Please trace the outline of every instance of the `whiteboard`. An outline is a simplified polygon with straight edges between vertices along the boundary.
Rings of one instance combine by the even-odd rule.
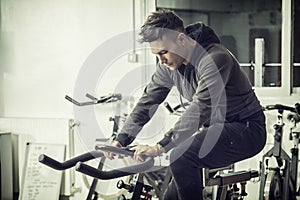
[[[75,123],[73,119],[57,118],[34,118],[6,117],[0,117],[0,131],[9,132],[13,133],[18,135],[19,140],[18,147],[18,164],[16,167],[18,171],[19,177],[19,183],[22,183],[24,165],[25,161],[25,154],[27,146],[27,142],[37,143],[66,144],[66,159],[74,158],[74,147],[73,145],[75,133],[74,132],[74,123]],[[62,179],[61,195],[69,196],[73,194],[73,190],[77,188],[77,183],[75,179],[75,169],[72,168],[63,172]],[[18,187],[18,191],[20,191],[19,186]],[[75,144],[81,144],[80,142]]]
[[[61,162],[64,161],[65,155],[65,145],[61,144],[47,144],[31,143],[27,143],[26,150],[25,161],[23,171],[23,175],[19,200],[46,200],[44,199],[58,200],[59,198],[60,189],[61,185],[62,171],[58,171],[51,168],[39,162],[38,158],[40,154],[45,154]]]

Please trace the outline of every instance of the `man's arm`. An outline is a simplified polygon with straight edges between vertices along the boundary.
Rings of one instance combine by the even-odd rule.
[[[145,124],[150,120],[156,111],[159,105],[164,101],[173,85],[173,81],[171,80],[170,75],[168,71],[165,66],[158,64],[155,72],[152,77],[150,83],[146,87],[142,96],[139,100],[135,107],[127,119],[122,129],[118,135],[115,140],[119,142],[122,146],[126,146],[132,142]]]
[[[217,122],[221,123],[225,121],[226,113],[226,96],[225,85],[229,80],[232,67],[232,61],[230,55],[225,53],[209,55],[202,59],[197,68],[198,86],[192,100],[191,104],[175,124],[173,128],[165,134],[165,137],[158,143],[167,151],[181,143],[198,131],[204,124],[207,125]]]

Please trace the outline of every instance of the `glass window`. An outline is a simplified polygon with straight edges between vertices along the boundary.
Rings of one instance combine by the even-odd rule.
[[[300,1],[294,1],[294,24],[293,22],[294,27],[293,44],[294,49],[293,56],[293,63],[294,61],[293,70],[293,86],[296,87],[300,87],[300,37],[299,39],[300,31]]]
[[[188,2],[181,0],[157,0],[157,8],[168,8],[174,10],[187,23],[184,25],[198,21],[201,21],[213,27],[216,32],[220,37],[221,41],[236,57],[249,78],[253,86],[276,87],[281,87],[281,50],[282,4],[281,0],[228,0],[230,1],[218,0],[205,1],[203,0],[192,0]],[[262,49],[256,48],[255,38],[262,38]],[[255,52],[255,50],[261,54],[261,58],[260,62]],[[258,67],[254,63],[262,63]],[[256,85],[259,78],[262,81]]]

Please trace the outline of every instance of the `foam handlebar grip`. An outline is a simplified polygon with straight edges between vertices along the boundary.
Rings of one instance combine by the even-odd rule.
[[[114,169],[109,171],[103,171],[85,164],[81,162],[78,162],[75,169],[80,172],[98,179],[107,180],[126,176],[138,173],[143,172],[153,167],[154,163],[154,159],[151,157],[147,157],[144,162],[139,163],[129,166],[123,167],[118,169]]]
[[[126,156],[132,156],[134,155],[134,151],[130,150],[127,148],[113,147],[115,146],[103,145],[101,144],[96,146],[96,150],[107,152],[115,153],[116,154],[120,154]]]
[[[104,157],[104,154],[101,152],[97,151],[93,151],[91,152],[85,153],[73,158],[68,160],[64,162],[60,162],[44,154],[41,154],[38,159],[40,163],[42,163],[54,169],[59,170],[65,170],[75,166],[77,162],[83,162],[94,159],[98,157]]]

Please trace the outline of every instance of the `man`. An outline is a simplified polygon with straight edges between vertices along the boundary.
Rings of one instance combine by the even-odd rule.
[[[254,156],[263,149],[266,141],[265,118],[258,100],[246,76],[241,69],[236,59],[220,42],[219,38],[211,28],[202,23],[197,23],[184,28],[183,22],[174,12],[167,10],[161,10],[151,14],[141,28],[141,42],[148,42],[151,48],[152,53],[157,56],[159,62],[150,82],[146,87],[142,96],[139,100],[116,139],[109,144],[120,147],[129,145],[135,138],[138,133],[151,118],[160,103],[164,101],[172,87],[176,86],[183,97],[190,101],[189,106],[171,130],[166,133],[164,138],[155,146],[141,145],[134,147],[135,152],[134,159],[142,161],[141,155],[157,156],[172,149],[170,157],[170,166],[173,178],[165,195],[165,199],[173,199],[171,189],[175,187],[179,199],[186,200],[197,200],[202,199],[202,192],[203,188],[201,168],[212,168],[223,167],[238,161]],[[113,155],[107,155],[110,159]]]

